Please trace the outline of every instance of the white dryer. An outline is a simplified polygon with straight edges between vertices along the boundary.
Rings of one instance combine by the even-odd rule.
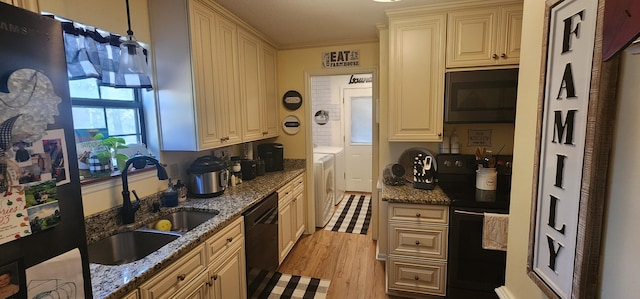
[[[314,180],[315,196],[316,218],[316,227],[324,227],[329,221],[333,215],[335,190],[334,191],[335,177],[333,155],[326,154],[314,153]]]
[[[338,205],[341,201],[346,190],[346,171],[345,166],[346,164],[344,148],[340,147],[319,146],[313,149],[314,154],[319,153],[326,154],[330,154],[334,156],[335,182],[334,184],[335,188],[335,205]]]

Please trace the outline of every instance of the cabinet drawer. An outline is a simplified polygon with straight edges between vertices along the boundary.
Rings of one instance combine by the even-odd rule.
[[[409,225],[397,223],[389,223],[389,244],[390,254],[395,254],[408,256],[423,257],[437,259],[446,260],[447,256],[447,244],[448,228],[444,226],[414,225]]]
[[[292,187],[293,189],[292,193],[294,197],[298,195],[304,191],[304,180],[303,175],[299,175],[291,184],[293,185]]]
[[[388,289],[392,290],[444,296],[446,292],[446,262],[442,261],[436,261],[417,259],[405,259],[394,257],[389,257],[387,266],[388,284]]]
[[[222,230],[206,241],[209,253],[209,261],[213,261],[227,250],[237,243],[244,242],[244,217],[240,217],[237,219]]]
[[[204,270],[208,264],[207,254],[204,245],[200,245],[165,269],[160,273],[156,275],[146,282],[140,287],[140,294],[142,299],[147,299],[168,298],[183,287],[188,284]]]
[[[448,206],[434,205],[403,204],[402,204],[391,204],[389,207],[389,221],[410,221],[418,223],[448,224]]]

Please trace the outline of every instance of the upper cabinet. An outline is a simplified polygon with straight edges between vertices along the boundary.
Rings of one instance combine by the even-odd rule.
[[[240,97],[242,105],[243,117],[243,135],[245,141],[251,141],[278,136],[279,128],[277,124],[278,114],[276,87],[276,50],[253,34],[245,30],[240,29],[238,35],[239,59],[240,87]]]
[[[246,133],[250,127],[244,126],[255,114],[252,109],[262,112],[269,108],[265,103],[258,107],[244,101],[267,102],[267,90],[272,93],[275,102],[275,50],[268,48],[273,54],[268,64],[273,67],[273,77],[264,76],[262,52],[267,43],[244,27],[235,17],[211,1],[205,0],[155,0],[149,2],[150,22],[156,82],[157,99],[161,144],[163,150],[190,151],[199,151],[271,137],[277,136],[278,131],[262,134],[258,137]],[[253,68],[246,68],[244,63],[247,57],[245,37],[250,34],[254,39],[256,50]],[[260,132],[267,131],[267,119],[262,117]],[[271,109],[277,112],[277,106]],[[277,114],[270,116],[277,118]]]
[[[513,65],[519,64],[522,18],[522,4],[510,4],[506,5],[493,5],[482,8],[462,9],[453,11],[448,14],[447,35],[447,68]]]
[[[388,141],[415,141],[438,142],[442,140],[445,57],[446,13],[421,16],[394,16],[389,18],[389,124]]]

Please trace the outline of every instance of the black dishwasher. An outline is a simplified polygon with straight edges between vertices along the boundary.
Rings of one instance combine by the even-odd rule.
[[[257,272],[275,272],[279,265],[278,240],[278,194],[274,192],[244,213],[245,234],[247,289],[251,289],[252,284]]]

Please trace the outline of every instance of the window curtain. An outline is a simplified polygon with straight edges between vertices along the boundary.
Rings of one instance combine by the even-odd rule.
[[[98,85],[120,88],[142,88],[151,89],[152,85],[149,76],[145,74],[122,74],[118,73],[120,51],[121,37],[117,35],[112,34],[73,22],[62,22],[62,24],[68,74],[69,80],[79,79],[94,78],[98,79]],[[148,57],[146,49],[144,51],[145,57]]]

